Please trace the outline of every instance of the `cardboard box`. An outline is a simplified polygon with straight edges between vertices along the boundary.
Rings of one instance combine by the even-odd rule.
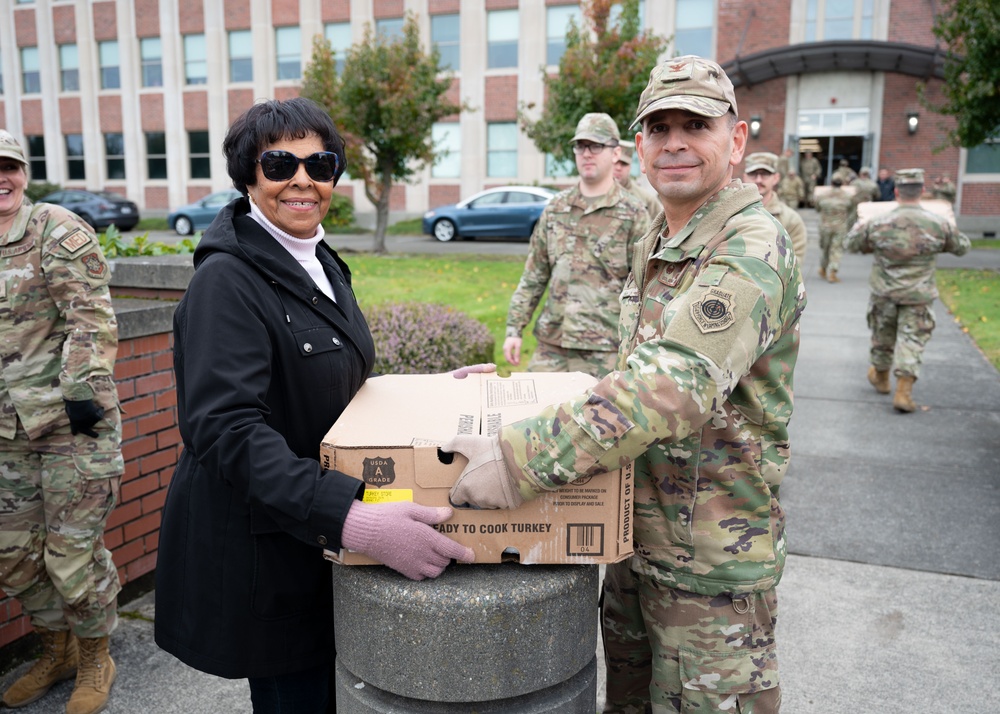
[[[898,207],[898,201],[886,201],[884,202],[864,202],[859,204],[857,210],[859,221],[866,221],[872,218],[883,215]],[[949,221],[952,225],[956,224],[953,206],[949,201],[942,199],[921,199],[920,206],[926,210],[942,217]]]
[[[503,425],[537,414],[544,407],[578,396],[596,381],[583,373],[517,373],[505,379],[494,374],[474,374],[461,381],[449,375],[387,375],[368,380],[324,438],[321,449],[321,464],[366,481],[366,502],[410,500],[426,506],[449,506],[448,493],[468,461],[461,455],[440,453],[438,447],[459,433],[493,435]],[[493,563],[511,560],[526,564],[599,564],[620,561],[632,554],[632,465],[625,469],[585,479],[526,503],[515,510],[455,509],[452,519],[436,527],[451,538],[474,549],[477,563]],[[376,563],[367,556],[346,550],[325,553],[333,561],[350,565]]]

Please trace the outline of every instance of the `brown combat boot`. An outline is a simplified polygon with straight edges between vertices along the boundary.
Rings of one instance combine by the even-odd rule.
[[[77,673],[78,655],[77,643],[71,632],[37,629],[43,645],[43,654],[30,670],[21,677],[4,693],[2,698],[5,705],[10,708],[17,708],[25,706],[43,697],[54,684],[73,677]]]
[[[839,283],[840,281],[837,275],[837,270],[832,269],[827,272],[827,278],[829,283]]]
[[[107,636],[99,638],[79,638],[79,667],[74,690],[66,706],[66,714],[94,714],[103,711],[108,700],[111,688],[116,676],[116,667],[108,651],[109,639]]]
[[[912,399],[912,387],[917,378],[910,376],[904,376],[897,377],[897,386],[893,401],[893,405],[896,410],[901,412],[908,413],[915,411],[916,406]]]
[[[818,272],[819,276],[823,279],[826,279],[827,276],[826,269],[822,267],[820,267]]]
[[[868,379],[878,393],[883,394],[889,394],[891,390],[890,385],[889,370],[877,370],[873,364],[868,371]]]

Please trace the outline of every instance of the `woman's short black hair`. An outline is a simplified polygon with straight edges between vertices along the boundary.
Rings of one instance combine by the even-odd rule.
[[[235,188],[247,196],[248,187],[257,183],[256,161],[267,147],[283,139],[301,139],[310,134],[318,135],[325,150],[338,154],[339,167],[334,180],[335,185],[346,168],[345,144],[328,114],[316,103],[301,96],[284,101],[270,100],[255,104],[235,120],[228,131],[223,143],[223,151],[226,158],[227,170]]]

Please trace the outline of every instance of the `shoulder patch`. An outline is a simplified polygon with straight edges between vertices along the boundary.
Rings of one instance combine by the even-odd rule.
[[[65,249],[71,254],[75,253],[91,242],[90,236],[80,229],[76,228],[69,233],[66,237],[59,241],[59,245]],[[61,225],[57,230],[62,229]]]
[[[92,252],[82,257],[81,260],[85,267],[87,274],[94,279],[99,279],[104,277],[107,267],[105,262],[97,252]]]
[[[735,321],[734,310],[736,306],[734,293],[729,290],[716,286],[706,291],[699,299],[691,303],[691,317],[703,334],[722,331],[733,325]]]

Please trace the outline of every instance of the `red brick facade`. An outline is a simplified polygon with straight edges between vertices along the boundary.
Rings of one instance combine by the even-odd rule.
[[[251,25],[251,11],[250,0],[224,0],[225,22],[225,26],[227,30],[241,30],[250,29]]]
[[[115,40],[118,34],[117,29],[116,3],[112,0],[95,3],[92,6],[94,34],[95,41],[104,41]]]
[[[321,14],[323,22],[346,22],[350,20],[350,0],[322,0],[321,10]]]

